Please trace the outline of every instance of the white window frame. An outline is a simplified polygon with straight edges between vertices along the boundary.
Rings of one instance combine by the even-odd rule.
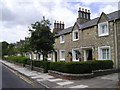
[[[78,30],[74,30],[72,35],[73,41],[75,41],[79,40],[79,31]],[[78,34],[78,38],[76,39],[74,38],[75,36],[76,31]]]
[[[64,43],[65,41],[65,35],[61,35],[60,38],[60,43]]]
[[[109,34],[109,27],[108,22],[101,22],[103,23],[99,23],[98,26],[98,35],[99,37],[104,36],[110,35]],[[107,24],[107,28],[106,33],[102,33],[102,28],[101,30],[102,25],[104,25]]]
[[[52,59],[52,53],[49,53],[48,55],[48,60],[51,61]],[[51,59],[49,56],[49,55],[51,55]]]
[[[77,50],[79,51],[79,48],[75,48],[73,49],[72,50],[72,61],[79,62],[79,58],[78,60],[76,60],[74,51]]]
[[[61,50],[60,51],[60,61],[65,61],[65,55],[64,56],[64,58],[62,58],[62,51],[64,51],[64,54],[65,54],[65,50]]]
[[[111,53],[110,46],[100,46],[102,47],[98,47],[98,60],[111,60]],[[102,56],[102,49],[109,49],[109,59],[103,59]]]

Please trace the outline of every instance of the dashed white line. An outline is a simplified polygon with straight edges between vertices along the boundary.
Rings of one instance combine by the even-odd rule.
[[[66,81],[64,82],[60,82],[56,84],[63,86],[64,85],[73,84],[75,82]]]
[[[61,81],[63,79],[48,79],[48,81],[53,82],[57,81]]]
[[[79,85],[70,87],[68,88],[87,88],[89,86],[83,85]]]

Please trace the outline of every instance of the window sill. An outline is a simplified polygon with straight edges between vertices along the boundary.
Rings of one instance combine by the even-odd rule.
[[[100,34],[99,37],[108,36],[110,34],[107,33],[105,34]]]
[[[110,59],[97,59],[100,60],[112,60]]]
[[[73,60],[71,61],[78,62],[79,62],[79,60]]]
[[[73,41],[78,41],[80,39],[73,39]]]
[[[60,42],[62,44],[65,42]]]
[[[50,61],[53,59],[49,58],[47,59]]]
[[[60,61],[65,61],[65,59],[60,59]]]

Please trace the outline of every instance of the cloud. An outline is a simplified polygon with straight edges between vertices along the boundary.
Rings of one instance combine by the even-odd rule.
[[[0,34],[2,33],[1,37],[1,41],[6,40],[10,42],[14,42],[20,40],[20,39],[24,39],[24,37],[28,36],[28,26],[29,26],[36,21],[40,21],[42,18],[44,16],[50,20],[52,24],[51,28],[53,28],[53,24],[55,20],[60,21],[64,21],[65,25],[65,27],[68,27],[74,25],[74,23],[76,20],[78,16],[78,9],[81,5],[84,8],[91,10],[91,17],[92,19],[100,15],[100,14],[103,10],[105,13],[109,13],[116,10],[117,8],[118,7],[112,4],[113,3],[103,2],[103,4],[100,0],[94,1],[96,0],[74,0],[76,1],[70,0],[65,0],[67,1],[61,0],[43,0],[45,1],[37,0],[4,0],[0,1],[1,4],[0,5],[2,5],[2,7],[0,7],[0,13],[2,10],[2,17],[0,21],[2,27],[0,27]],[[100,2],[102,3],[98,3],[97,6],[94,6],[92,5],[97,3],[95,2]],[[118,0],[114,0],[116,1]]]

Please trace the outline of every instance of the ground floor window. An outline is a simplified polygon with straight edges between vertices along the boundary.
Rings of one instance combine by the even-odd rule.
[[[73,49],[72,51],[73,61],[79,61],[79,58],[80,54],[79,49]]]
[[[48,60],[52,60],[52,54],[50,52],[48,55]]]
[[[99,47],[98,50],[98,56],[100,60],[110,60],[110,46],[101,46],[103,47]]]
[[[90,48],[88,48],[84,50],[84,61],[91,60],[93,60],[93,54],[92,56],[93,50]]]
[[[60,61],[64,61],[65,59],[65,50],[60,50]]]

